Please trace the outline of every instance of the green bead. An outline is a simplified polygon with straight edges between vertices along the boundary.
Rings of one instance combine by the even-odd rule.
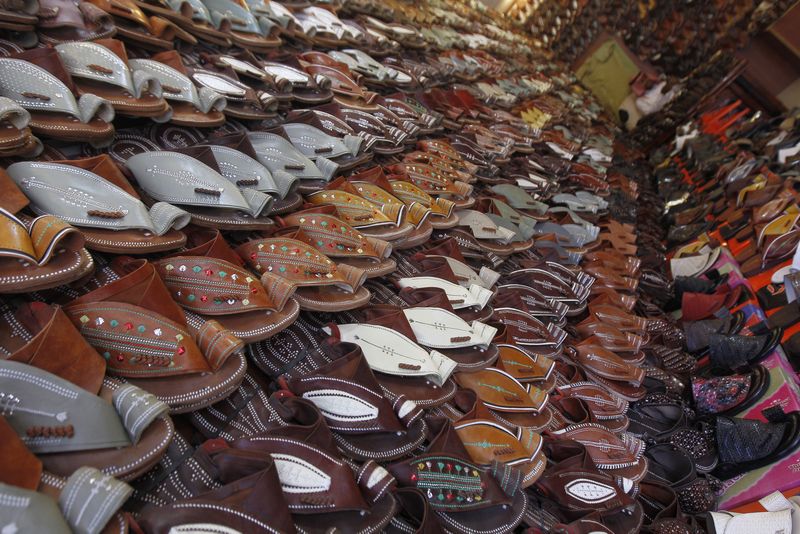
[[[199,266],[195,266],[192,268],[195,273],[199,273],[201,271],[201,267]]]
[[[195,295],[191,294],[187,296],[187,300],[190,302],[192,302],[196,299]]]
[[[116,320],[112,320],[111,319],[110,324],[113,327],[117,327],[119,324],[120,323]]]
[[[227,272],[223,271],[220,271],[218,272],[219,276],[225,278],[223,277],[227,276]]]

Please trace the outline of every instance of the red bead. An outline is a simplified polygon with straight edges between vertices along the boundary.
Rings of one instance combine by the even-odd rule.
[[[417,476],[416,474],[411,474],[410,477],[411,481],[416,481],[418,477]]]
[[[213,271],[211,269],[207,269],[206,268],[205,273],[207,276],[211,276],[213,275]]]
[[[124,359],[124,357],[120,354],[119,353],[116,357],[117,361],[122,362]]]
[[[486,489],[486,484],[485,482],[481,482],[481,487],[482,489]]]
[[[251,253],[250,256],[252,260],[255,260],[257,258],[257,254],[255,253]]]
[[[179,355],[183,355],[185,353],[186,349],[182,346],[178,348],[177,353]]]
[[[126,330],[131,330],[133,328],[133,324],[129,322],[126,322],[125,325]]]
[[[448,462],[446,469],[447,467],[447,471],[452,471],[453,467],[453,465],[449,463]]]
[[[446,499],[449,501],[451,501],[454,497],[455,496],[451,493],[447,493],[446,495]]]
[[[204,295],[200,297],[202,302],[207,302],[208,298],[208,297]]]
[[[251,289],[251,293],[256,294],[258,291],[259,290],[255,287]]]

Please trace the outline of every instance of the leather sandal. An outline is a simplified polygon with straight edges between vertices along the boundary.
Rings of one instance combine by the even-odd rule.
[[[199,524],[207,525],[211,528],[232,528],[240,532],[250,532],[267,531],[279,534],[291,534],[295,532],[295,527],[282,491],[276,463],[267,457],[264,470],[190,498],[182,498],[162,506],[151,506],[142,510],[137,522],[143,531],[164,534],[171,531],[192,528]]]
[[[175,51],[167,51],[152,56],[148,59],[130,59],[128,63],[134,73],[141,71],[158,80],[161,85],[163,96],[169,103],[172,109],[171,123],[182,126],[195,127],[210,127],[221,126],[226,121],[223,112],[228,102],[224,95],[207,86],[197,87],[189,77],[180,55]]]
[[[112,16],[89,2],[82,2],[74,3],[61,0],[44,0],[39,3],[38,14],[40,18],[36,25],[39,38],[43,43],[51,46],[60,43],[75,41],[89,41],[111,37],[117,32]]]
[[[585,447],[581,444],[570,440],[559,440],[545,439],[545,452],[554,463],[537,482],[536,488],[547,499],[555,503],[555,512],[563,522],[570,523],[585,519],[590,520],[589,528],[595,528],[594,524],[598,523],[613,532],[631,534],[639,531],[643,520],[643,515],[641,507],[632,496],[635,486],[633,482],[625,479],[620,480],[607,473],[598,470]],[[525,521],[529,524],[537,525],[535,507],[527,512]]]
[[[298,177],[285,170],[288,164],[281,165],[280,161],[270,155],[273,150],[269,148],[260,132],[250,133],[243,131],[232,133],[208,136],[207,143],[216,146],[222,146],[240,153],[260,163],[267,172],[262,174],[261,169],[250,177],[244,179],[251,184],[254,180],[258,182],[248,186],[274,197],[271,206],[270,215],[278,215],[298,210],[304,201],[298,192],[299,181]]]
[[[497,330],[490,325],[475,321],[469,323],[454,313],[443,291],[436,291],[434,297],[418,302],[405,309],[388,304],[371,306],[361,312],[366,322],[391,326],[398,330],[405,329],[406,320],[415,341],[420,345],[436,351],[456,362],[456,370],[474,370],[489,367],[498,357],[499,351],[492,341]],[[404,321],[398,314],[405,316]]]
[[[0,124],[2,128],[0,132],[0,156],[10,156],[33,157],[38,156],[44,149],[42,142],[32,134],[30,127],[31,114],[20,105],[20,104],[9,98],[0,95]]]
[[[37,135],[72,141],[85,141],[96,147],[108,146],[114,135],[113,119],[115,114],[112,103],[94,94],[81,94],[55,49],[42,48],[21,52],[7,58],[0,58],[0,65],[4,72],[15,74],[0,82],[0,95],[9,98],[31,113],[30,128]],[[42,102],[52,103],[46,112],[42,111]]]
[[[458,373],[454,378],[461,388],[473,390],[484,405],[490,409],[495,420],[508,427],[519,427],[538,432],[547,427],[552,419],[552,414],[547,408],[548,396],[545,392],[529,385],[524,386],[509,374],[497,368],[488,368],[480,371],[467,373]]]
[[[605,427],[613,432],[622,432],[628,429],[630,422],[627,414],[629,403],[611,392],[606,388],[596,383],[583,380],[557,385],[554,400],[558,399],[563,403],[565,399],[575,399],[581,402],[587,410],[593,421]]]
[[[422,490],[440,521],[449,531],[460,534],[510,533],[522,520],[527,503],[527,495],[520,487],[522,475],[512,468],[494,461],[491,470],[487,470],[472,462],[468,453],[450,422],[441,418],[431,418],[432,438],[424,453],[414,458],[394,462],[387,467],[396,479],[400,487],[415,487]]]
[[[348,177],[362,196],[372,201],[384,204],[389,203],[395,198],[407,206],[409,220],[418,227],[428,220],[435,229],[451,228],[457,224],[457,217],[453,214],[454,204],[450,201],[440,198],[434,198],[418,187],[393,175],[385,175],[381,167],[374,167]]]
[[[473,461],[485,468],[490,468],[494,461],[502,462],[521,471],[523,475],[521,487],[530,487],[544,472],[546,461],[542,448],[542,437],[528,428],[510,429],[498,423],[492,413],[471,390],[460,390],[452,402],[464,415],[453,422],[453,426]]]
[[[93,258],[84,247],[84,239],[80,232],[63,221],[51,215],[44,215],[32,220],[19,218],[16,214],[26,207],[29,201],[4,171],[0,171],[0,190],[2,197],[0,204],[0,221],[2,225],[3,246],[0,256],[0,285],[2,293],[20,293],[47,289],[75,281],[91,273],[95,266]]]
[[[626,433],[615,434],[601,424],[588,423],[570,425],[561,429],[551,431],[550,435],[558,439],[571,440],[583,444],[587,452],[594,462],[597,468],[616,477],[622,477],[635,483],[643,479],[647,473],[648,461],[644,458],[645,446],[643,441]]]
[[[558,358],[562,353],[562,346],[567,337],[567,333],[553,323],[545,324],[526,312],[516,307],[499,307],[494,310],[493,319],[504,325],[504,331],[497,336],[497,341],[518,345],[526,351],[552,358]]]
[[[116,30],[116,36],[135,46],[139,46],[151,50],[157,50],[172,49],[174,41],[178,39],[190,45],[197,45],[197,39],[174,23],[167,19],[155,16],[147,17],[138,5],[132,0],[90,0],[92,4],[112,16]]]
[[[154,266],[146,261],[120,257],[82,289],[86,293],[68,303],[65,310],[86,340],[106,358],[109,373],[151,393],[169,406],[172,413],[181,413],[209,405],[230,393],[244,377],[246,362],[241,352],[242,342],[215,321],[207,321],[197,330],[188,325],[182,310],[172,299],[170,290],[161,281]],[[131,345],[120,340],[138,340],[140,345]]]
[[[137,6],[146,12],[155,14],[173,22],[193,35],[203,41],[226,47],[232,46],[232,40],[230,36],[214,26],[209,9],[199,0],[134,0]]]
[[[508,344],[497,344],[499,355],[496,365],[498,369],[504,371],[523,384],[530,384],[541,391],[550,392],[554,389],[556,384],[555,361],[547,357],[528,352],[516,346]]]
[[[325,189],[318,191],[307,196],[306,200],[314,205],[329,204],[336,206],[339,218],[368,236],[392,242],[407,238],[413,233],[420,235],[419,231],[415,232],[414,225],[408,221],[405,205],[390,204],[385,206],[387,213],[381,210],[374,204],[362,196],[353,184],[342,177],[326,185]]]
[[[96,157],[73,160],[45,162],[22,162],[11,165],[8,169],[9,175],[31,199],[31,207],[36,213],[53,215],[82,228],[83,235],[89,248],[103,252],[140,254],[173,250],[182,246],[186,240],[185,235],[179,230],[189,223],[190,215],[179,208],[164,202],[157,202],[148,209],[108,155],[101,155]]]
[[[343,311],[357,308],[365,304],[370,298],[370,292],[362,287],[367,275],[363,270],[346,264],[337,264],[315,248],[306,243],[312,238],[304,234],[303,229],[296,229],[294,233],[266,239],[258,239],[247,242],[237,247],[236,251],[245,263],[262,277],[262,282],[276,277],[285,279],[297,286],[294,297],[302,309],[321,311]]]
[[[391,398],[403,396],[421,407],[436,406],[449,400],[455,393],[455,385],[450,378],[457,365],[456,362],[437,350],[427,350],[419,344],[414,331],[402,311],[397,310],[395,314],[387,314],[382,316],[370,315],[367,323],[331,324],[322,329],[336,340],[358,345],[370,367],[376,374],[376,378]],[[380,347],[390,347],[390,352],[385,351]],[[424,334],[429,329],[423,328],[419,331]]]
[[[397,509],[392,490],[395,486],[393,478],[373,461],[368,461],[354,468],[343,459],[321,412],[310,400],[296,397],[284,389],[261,401],[267,395],[257,394],[258,403],[249,403],[249,410],[259,411],[262,417],[257,431],[238,436],[207,440],[194,454],[195,461],[210,465],[216,476],[190,484],[193,492],[198,493],[216,482],[227,483],[263,471],[273,460],[277,465],[283,496],[297,526],[308,532],[318,532],[334,524],[340,528],[381,529],[389,522]],[[241,427],[238,419],[227,427],[239,435]],[[158,495],[165,495],[168,488],[159,488]],[[319,525],[323,515],[328,526]],[[292,467],[293,475],[287,474],[287,467]],[[197,488],[202,483],[207,487]]]
[[[276,36],[277,26],[264,19],[257,20],[255,16],[246,7],[229,0],[202,0],[210,16],[210,20],[215,26],[217,30],[230,36],[234,44],[244,48],[264,53],[281,45],[281,39]]]
[[[380,459],[384,461],[405,457],[423,443],[427,429],[421,410],[411,401],[401,395],[390,401],[383,395],[381,387],[369,367],[358,346],[348,343],[335,343],[327,342],[320,345],[321,350],[329,354],[330,362],[307,374],[289,379],[285,382],[290,391],[313,402],[320,410],[327,421],[337,445],[348,457],[361,461]]]
[[[13,520],[10,524],[21,530],[42,531],[63,534],[77,531],[92,534],[109,534],[113,532],[127,534],[130,520],[119,510],[133,491],[128,485],[91,467],[80,467],[66,479],[43,470],[42,464],[26,447],[5,419],[0,418],[4,465],[0,486],[5,503],[0,511],[0,516]],[[26,502],[24,507],[19,506],[18,502]]]
[[[8,422],[33,453],[39,454],[46,468],[57,475],[68,476],[82,466],[95,467],[110,475],[129,480],[137,477],[155,465],[163,454],[174,432],[172,422],[165,414],[167,407],[151,395],[133,386],[121,386],[117,383],[103,387],[99,396],[42,369],[15,361],[3,360],[0,364],[0,379],[6,392],[6,402],[11,402],[15,408],[14,413],[6,412]],[[31,388],[31,381],[41,384],[43,388],[37,398],[26,401],[23,408],[24,390]]]
[[[597,345],[583,343],[567,348],[565,353],[571,361],[583,369],[588,377],[606,387],[613,393],[629,401],[639,400],[645,396],[646,390],[643,385],[645,374],[641,368],[633,366],[613,353]]]
[[[93,94],[110,102],[116,111],[122,115],[137,117],[148,117],[157,122],[167,122],[171,117],[171,109],[162,96],[162,90],[160,82],[144,73],[134,75],[128,64],[127,54],[123,43],[114,39],[104,39],[91,43],[65,43],[57,45],[56,49],[66,69],[70,74],[80,94]]]
[[[220,160],[211,146],[197,146],[176,151],[164,151],[144,152],[132,156],[124,163],[147,196],[157,201],[170,201],[191,214],[192,222],[198,225],[214,228],[248,230],[264,230],[274,227],[274,222],[266,216],[272,201],[271,197],[256,190],[247,189],[248,183],[240,181],[249,179],[248,174],[241,177],[236,173],[225,172],[230,176],[222,176],[220,167],[221,161],[226,161],[227,154],[220,154]]]

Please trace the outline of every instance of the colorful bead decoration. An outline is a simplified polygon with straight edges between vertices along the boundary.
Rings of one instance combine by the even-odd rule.
[[[485,485],[482,481],[478,468],[454,458],[437,456],[428,459],[424,462],[414,461],[409,463],[413,473],[408,477],[427,497],[434,508],[447,510],[451,509],[468,508],[484,501]]]

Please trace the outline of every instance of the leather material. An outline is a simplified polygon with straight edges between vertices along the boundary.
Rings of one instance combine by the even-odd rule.
[[[84,95],[78,98],[71,89],[69,75],[60,64],[62,76],[68,79],[66,83],[44,68],[30,62],[14,58],[0,58],[0,64],[7,75],[0,84],[1,95],[9,98],[21,105],[25,109],[33,113],[53,110],[76,118],[85,125],[96,118],[109,124],[114,118],[114,110],[108,101],[92,95]],[[45,96],[43,100],[39,95]]]
[[[109,371],[151,392],[168,404],[173,411],[185,409],[194,402],[214,401],[214,396],[234,388],[241,381],[246,367],[239,352],[244,344],[213,320],[202,323],[196,331],[188,329],[183,311],[171,298],[169,289],[161,281],[154,266],[146,261],[118,258],[113,265],[117,279],[111,282],[98,280],[100,287],[72,301],[65,310],[82,334],[106,359]],[[198,393],[198,386],[203,382],[207,389]],[[137,344],[130,344],[135,339]]]
[[[257,155],[260,162],[271,171],[276,178],[281,172],[290,174],[299,179],[320,180],[330,181],[338,168],[332,161],[318,167],[314,162],[293,146],[289,140],[275,133],[259,132],[249,132],[248,137]]]
[[[125,164],[136,177],[137,181],[147,193],[158,200],[183,205],[233,209],[250,212],[250,206],[237,188],[215,170],[202,162],[190,156],[174,152],[160,151],[134,155]]]
[[[338,179],[328,185],[326,189],[308,195],[307,199],[311,204],[318,205],[330,204],[335,206],[340,218],[345,222],[357,228],[369,229],[382,226],[399,226],[405,221],[406,209],[405,205],[391,204],[384,206],[385,210],[381,210],[374,204],[360,195],[355,187],[344,179]]]
[[[313,160],[321,157],[334,159],[340,156],[346,155],[357,156],[362,142],[360,137],[346,135],[341,138],[331,136],[312,126],[300,123],[289,123],[282,126],[284,131],[295,146],[308,157]]]
[[[31,221],[27,224],[23,221],[4,209],[0,208],[3,224],[2,232],[0,236],[3,245],[0,257],[28,262],[41,267],[46,265],[57,256],[57,246],[75,253],[82,249],[84,240],[77,230],[55,216],[43,215]]]
[[[27,194],[31,200],[33,209],[41,214],[51,214],[75,225],[114,230],[144,230],[162,236],[171,230],[183,228],[189,221],[189,214],[173,206],[157,204],[148,209],[139,199],[102,176],[75,166],[56,163],[20,162],[9,167],[8,173]],[[99,171],[103,165],[110,165],[108,158],[100,158],[93,167]]]
[[[533,383],[539,386],[549,381],[553,376],[553,372],[555,369],[555,362],[549,358],[535,354],[529,353],[514,345],[508,344],[498,344],[499,356],[497,368],[506,372],[521,383]]]
[[[628,434],[616,435],[601,425],[590,423],[572,425],[552,433],[558,437],[579,442],[583,444],[597,467],[618,476],[622,476],[636,483],[647,475],[647,462],[643,457],[645,446],[643,441]]]
[[[507,373],[498,369],[491,368],[471,373],[460,373],[455,378],[461,387],[471,389],[477,393],[478,397],[487,407],[500,412],[515,412],[538,413],[544,409],[548,402],[548,397],[546,393],[533,389],[529,392],[515,379]]]
[[[209,418],[232,416],[235,420],[227,419],[227,428],[220,430],[227,441],[212,439],[204,443],[189,461],[175,471],[173,478],[183,479],[184,487],[195,495],[220,483],[225,484],[261,471],[272,462],[276,463],[284,498],[297,525],[305,530],[315,530],[314,525],[324,517],[328,524],[341,528],[355,527],[365,529],[380,528],[389,521],[396,508],[391,492],[395,485],[387,471],[371,460],[354,469],[343,460],[322,415],[312,402],[281,391],[268,397],[261,391],[250,390],[237,399],[226,401],[222,407],[225,415],[210,409],[194,420],[206,431]],[[167,482],[157,489],[158,497],[168,501],[176,488],[174,482]],[[258,412],[257,419],[238,417],[241,412],[235,405],[247,398],[247,412]],[[191,464],[195,462],[211,473],[210,477],[194,477]],[[260,390],[256,378],[247,382]],[[251,428],[249,422],[258,422]]]
[[[434,430],[432,441],[424,453],[410,460],[402,460],[389,465],[388,469],[395,477],[401,487],[415,487],[421,489],[428,499],[429,504],[449,530],[460,533],[479,531],[509,532],[520,522],[527,499],[519,487],[521,476],[519,472],[495,462],[490,472],[468,460],[469,456],[451,424],[443,420],[431,420]]]
[[[67,479],[66,484],[59,496],[59,506],[65,518],[75,532],[86,534],[98,534],[104,525],[108,524],[114,514],[121,508],[132,492],[132,488],[126,484],[104,474],[96,469],[88,467],[81,467]]]
[[[11,361],[1,361],[0,366],[6,399],[8,421],[20,436],[28,448],[37,453],[47,453],[43,459],[47,469],[59,473],[71,473],[82,465],[96,466],[116,476],[131,478],[152,466],[160,457],[172,436],[171,422],[163,416],[167,407],[138,388],[127,386],[114,392],[113,404],[56,376],[31,366]],[[28,390],[38,384],[40,394],[34,398],[23,392]]]
[[[474,306],[482,310],[488,303],[492,296],[492,292],[478,285],[471,285],[468,289],[443,279],[430,276],[417,276],[419,277],[403,278],[399,279],[397,283],[400,288],[438,288],[444,290],[447,295],[448,300],[453,309],[457,310]]]
[[[42,303],[36,302],[19,306],[16,310],[4,309],[10,319],[0,325],[0,342],[3,348],[8,354],[4,359],[32,365],[61,377],[90,392],[96,394],[100,391],[106,365],[104,361],[78,333],[66,315],[60,308]],[[47,351],[56,346],[61,347],[58,358],[47,357]],[[23,335],[17,337],[14,332]]]
[[[0,483],[0,495],[3,503],[0,507],[0,516],[14,518],[10,524],[19,530],[35,532],[40,531],[51,532],[55,534],[67,534],[73,532],[72,528],[66,521],[53,498],[37,492],[9,485],[4,483]],[[21,507],[19,503],[25,503]]]
[[[191,105],[201,113],[208,115],[214,112],[222,112],[228,104],[224,95],[208,87],[197,88],[184,73],[163,62],[151,59],[130,59],[129,64],[134,72],[141,71],[158,80],[161,85],[164,98],[172,102],[186,103]],[[173,114],[173,120],[180,117]],[[202,120],[197,125],[205,125]]]
[[[174,530],[190,529],[209,532],[232,529],[238,532],[269,532],[273,534],[294,534],[295,528],[281,490],[280,482],[275,464],[271,462],[265,470],[212,490],[192,498],[180,500],[162,507],[152,506],[143,510],[139,522],[140,526],[148,532],[165,534]]]
[[[111,404],[57,376],[28,365],[12,361],[1,361],[0,373],[6,393],[5,404],[16,409],[13,414],[6,408],[7,420],[33,453],[64,452],[113,447],[125,447],[131,444],[129,436]],[[37,383],[41,384],[39,394],[34,398],[24,393]],[[54,413],[52,407],[62,410]]]
[[[163,98],[160,82],[143,71],[132,73],[127,64],[127,56],[123,43],[113,39],[103,39],[96,42],[71,42],[57,45],[56,49],[67,71],[71,74],[76,85],[81,93],[95,94],[106,99],[121,113],[152,118],[155,122],[167,122],[171,117],[171,109]]]
[[[627,400],[637,400],[644,395],[644,389],[641,385],[645,376],[644,370],[638,367],[633,366],[615,354],[596,345],[582,344],[572,347],[571,355],[590,377],[607,387]]]
[[[612,531],[630,533],[637,532],[642,520],[642,510],[635,501],[619,487],[614,477],[597,469],[583,446],[578,444],[556,442],[545,447],[553,458],[553,452],[557,452],[554,466],[548,469],[538,483],[538,488],[548,497],[558,502],[560,509],[568,520],[574,520],[597,511],[604,515],[617,516],[620,523]],[[626,486],[629,491],[633,485],[629,480]]]
[[[493,318],[505,324],[505,331],[502,335],[502,342],[521,345],[524,349],[539,354],[552,356],[559,355],[562,350],[562,344],[568,335],[563,330],[552,323],[546,325],[521,309],[524,306],[512,307],[495,308]]]
[[[335,217],[336,209],[325,205],[296,212],[281,219],[281,223],[290,227],[296,226],[300,228],[308,243],[331,257],[346,259],[368,258],[372,263],[380,262],[391,255],[392,247],[388,242],[363,235],[354,228]]]
[[[425,377],[438,386],[443,385],[455,368],[456,363],[437,351],[428,352],[408,337],[390,328],[372,324],[341,324],[328,327],[324,330],[338,340],[359,345],[372,370],[382,373],[414,377]]]
[[[328,349],[340,356],[310,374],[290,379],[287,383],[290,391],[313,402],[321,411],[332,431],[338,446],[349,456],[356,459],[392,459],[404,456],[422,443],[426,426],[421,417],[423,412],[411,401],[399,396],[392,404],[383,394],[359,347],[348,343],[328,345]]]
[[[432,213],[424,204],[413,201],[407,202],[394,195],[393,187],[382,173],[374,173],[370,170],[349,177],[348,180],[352,182],[359,195],[381,207],[383,211],[390,213],[398,210],[405,213],[405,219],[419,229]],[[380,171],[379,166],[373,169]]]
[[[206,315],[226,315],[258,310],[281,310],[294,290],[293,284],[279,278],[269,285],[269,294],[258,279],[240,267],[223,260],[200,256],[174,256],[154,262],[154,266],[167,287],[176,295],[175,300],[184,307],[189,310]]]
[[[225,147],[231,149],[257,161],[263,166],[265,172],[270,173],[269,177],[265,174],[255,174],[261,177],[253,187],[262,192],[271,194],[276,193],[281,199],[285,199],[297,190],[297,178],[290,173],[271,168],[268,164],[269,159],[259,154],[250,138],[251,133],[241,132],[222,134],[216,134],[209,136],[206,142],[212,145]],[[257,167],[260,172],[261,167]]]
[[[305,243],[307,239],[299,229],[294,233],[304,239],[294,239],[288,236],[251,241],[235,249],[244,261],[269,278],[276,276],[284,277],[300,286],[322,286],[335,285],[352,293],[362,285],[365,277],[362,270],[343,265],[338,265],[327,257]]]

